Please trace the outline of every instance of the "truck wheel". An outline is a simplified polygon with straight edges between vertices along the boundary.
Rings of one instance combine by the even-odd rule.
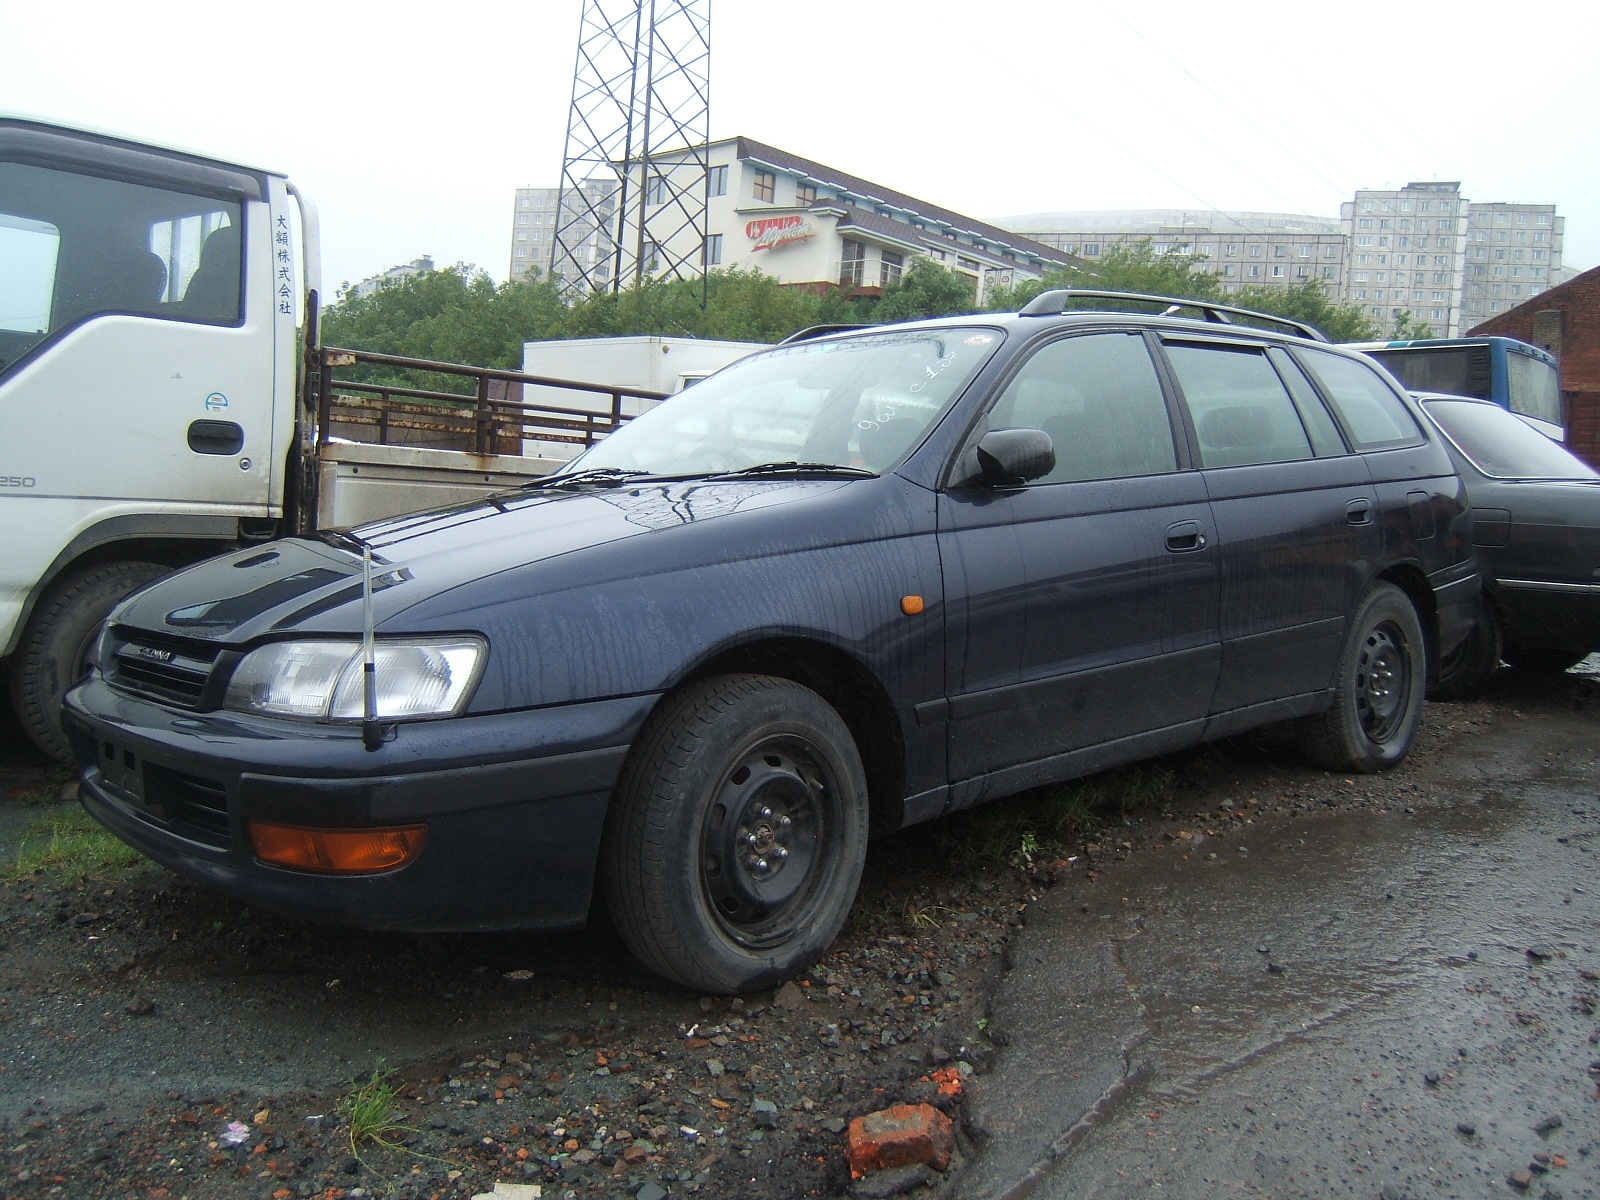
[[[172,568],[148,562],[124,561],[107,563],[70,573],[53,583],[32,613],[9,667],[9,688],[13,707],[22,729],[44,754],[65,764],[71,755],[61,721],[62,697],[81,677],[97,631],[112,608],[134,590],[167,573]]]
[[[608,817],[603,868],[608,909],[626,944],[647,968],[689,987],[712,993],[746,992],[773,985],[810,965],[832,944],[853,903],[865,857],[868,826],[867,788],[859,753],[842,719],[819,695],[791,681],[762,675],[728,675],[701,682],[666,700],[642,730],[623,769]]]
[[[1301,729],[1303,751],[1315,764],[1332,771],[1371,773],[1394,766],[1408,753],[1420,721],[1426,675],[1423,633],[1414,605],[1397,586],[1380,582],[1367,591],[1351,622],[1337,672],[1333,704],[1327,711],[1304,719]]]
[[[1452,654],[1441,658],[1436,686],[1428,695],[1430,700],[1454,700],[1467,698],[1480,692],[1498,669],[1503,649],[1502,624],[1492,604],[1482,599],[1472,632]]]

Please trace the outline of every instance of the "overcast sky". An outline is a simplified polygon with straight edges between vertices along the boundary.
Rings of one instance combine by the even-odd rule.
[[[978,218],[1056,210],[1157,207],[1295,212],[1333,217],[1357,187],[1395,187],[1414,180],[1459,180],[1469,200],[1555,203],[1566,220],[1565,264],[1583,270],[1600,263],[1600,167],[1591,91],[1600,61],[1600,7],[1464,2],[1349,6],[1227,0],[1111,6],[1068,0],[871,0],[843,6],[712,0],[712,135],[742,134]],[[244,6],[165,0],[0,4],[0,110],[88,125],[286,172],[319,205],[325,282],[330,288],[425,254],[441,266],[470,261],[502,281],[507,275],[514,188],[558,183],[582,0],[458,0],[442,5],[293,0]]]

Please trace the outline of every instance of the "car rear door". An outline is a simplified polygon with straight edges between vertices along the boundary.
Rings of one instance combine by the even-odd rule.
[[[1163,351],[1181,390],[1217,531],[1220,563],[1220,630],[1222,660],[1209,736],[1260,721],[1259,707],[1317,694],[1329,685],[1339,656],[1346,620],[1366,583],[1366,573],[1380,548],[1375,491],[1362,456],[1348,452],[1332,418],[1292,359],[1283,351],[1252,339],[1175,334],[1162,335]]]

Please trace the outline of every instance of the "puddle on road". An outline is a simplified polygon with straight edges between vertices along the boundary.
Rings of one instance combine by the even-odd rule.
[[[1436,1156],[1464,1179],[1525,1166],[1538,1109],[1594,1093],[1584,1074],[1594,1022],[1572,1006],[1578,967],[1600,969],[1597,770],[1587,746],[1558,765],[1577,778],[1554,785],[1543,740],[1497,736],[1466,741],[1435,780],[1462,799],[1411,813],[1352,812],[1263,822],[1198,843],[1151,848],[1105,870],[1097,883],[1066,882],[1038,903],[1014,949],[1016,967],[995,1013],[1012,1042],[974,1097],[975,1118],[991,1139],[962,1196],[1068,1195],[1141,1195],[1144,1185],[1203,1195],[1223,1181],[1271,1195],[1377,1194],[1373,1164],[1347,1152],[1352,1138],[1371,1138],[1368,1160],[1408,1153]],[[1537,943],[1554,955],[1544,970],[1524,953]],[[1495,761],[1500,782],[1483,781],[1476,765]],[[1276,1109],[1270,1125],[1243,1114]],[[1479,1130],[1471,1139],[1454,1132],[1459,1121]]]

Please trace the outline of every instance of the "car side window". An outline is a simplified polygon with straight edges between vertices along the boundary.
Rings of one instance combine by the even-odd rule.
[[[1263,347],[1170,341],[1163,342],[1193,419],[1203,467],[1221,467],[1305,460],[1314,457],[1309,437],[1298,411]]]
[[[1364,452],[1415,444],[1422,439],[1419,428],[1400,398],[1384,380],[1377,369],[1353,358],[1316,350],[1302,349],[1298,355],[1339,416],[1355,448]]]
[[[1267,355],[1288,388],[1311,439],[1312,446],[1319,458],[1342,455],[1349,451],[1332,416],[1301,368],[1286,351],[1279,347],[1271,347]]]
[[[1049,433],[1056,452],[1056,467],[1035,483],[1051,483],[1155,474],[1177,470],[1177,459],[1170,418],[1156,371],[1143,338],[1137,334],[1111,333],[1069,337],[1047,344],[1032,355],[1003,391],[990,414],[989,429],[1032,428]]]

